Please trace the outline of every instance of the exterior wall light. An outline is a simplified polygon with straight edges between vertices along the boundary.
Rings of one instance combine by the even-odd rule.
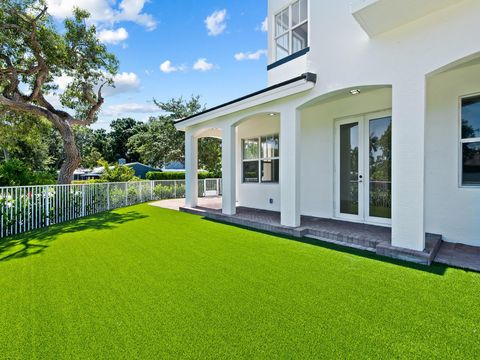
[[[350,89],[350,94],[353,95],[357,95],[361,93],[361,90],[359,89],[352,89],[351,91]]]

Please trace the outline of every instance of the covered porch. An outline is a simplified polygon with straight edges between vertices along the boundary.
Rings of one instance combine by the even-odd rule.
[[[436,72],[407,79],[397,79],[391,84],[351,84],[347,87],[328,91],[314,86],[316,78],[313,74],[303,76],[183,120],[176,127],[186,132],[186,197],[184,211],[206,214],[208,218],[299,237],[306,236],[332,242],[338,241],[349,246],[359,246],[386,256],[427,263],[432,261],[442,239],[450,242],[478,246],[478,224],[463,209],[478,209],[478,193],[470,187],[458,186],[458,157],[459,99],[478,90],[478,64],[469,62]],[[215,130],[222,136],[222,195],[214,209],[202,206],[197,196],[197,138]]]

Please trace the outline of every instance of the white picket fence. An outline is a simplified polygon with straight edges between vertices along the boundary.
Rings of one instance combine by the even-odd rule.
[[[155,200],[181,198],[185,197],[185,180],[160,180],[158,181],[147,181],[116,183],[108,183],[30,186],[8,187],[0,187],[0,238],[9,236],[40,228],[113,209]],[[221,179],[204,179],[198,181],[199,197],[217,195],[221,195]]]

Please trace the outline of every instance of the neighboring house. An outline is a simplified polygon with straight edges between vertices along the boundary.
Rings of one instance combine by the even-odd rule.
[[[167,163],[162,167],[161,171],[164,172],[184,172],[185,170],[185,164],[181,162],[177,161],[172,161]]]
[[[392,245],[422,251],[425,246],[425,232],[442,234],[444,240],[480,246],[480,40],[480,0],[353,0],[270,0],[268,16],[268,88],[178,121],[175,125],[186,133],[187,206],[196,206],[197,138],[210,136],[222,138],[223,178],[223,213],[235,214],[236,205],[281,212],[281,224],[290,227],[300,226],[300,215],[306,215],[388,226],[392,226]]]
[[[145,180],[146,174],[151,171],[160,171],[159,169],[137,162],[122,164],[122,166],[126,166],[131,168],[135,171],[135,176]],[[89,171],[81,169],[77,169],[74,174],[75,178],[78,174],[78,180],[87,180],[100,178],[104,172],[104,167],[97,167]],[[113,169],[113,166],[109,167]]]

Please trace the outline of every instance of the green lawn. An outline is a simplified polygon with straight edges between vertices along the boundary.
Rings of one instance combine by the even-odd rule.
[[[0,358],[45,359],[74,358],[196,358],[356,358],[478,358],[480,351],[480,274],[441,266],[421,267],[379,258],[367,253],[326,245],[309,244],[213,222],[195,216],[143,205],[138,205],[6,240],[0,240]]]

